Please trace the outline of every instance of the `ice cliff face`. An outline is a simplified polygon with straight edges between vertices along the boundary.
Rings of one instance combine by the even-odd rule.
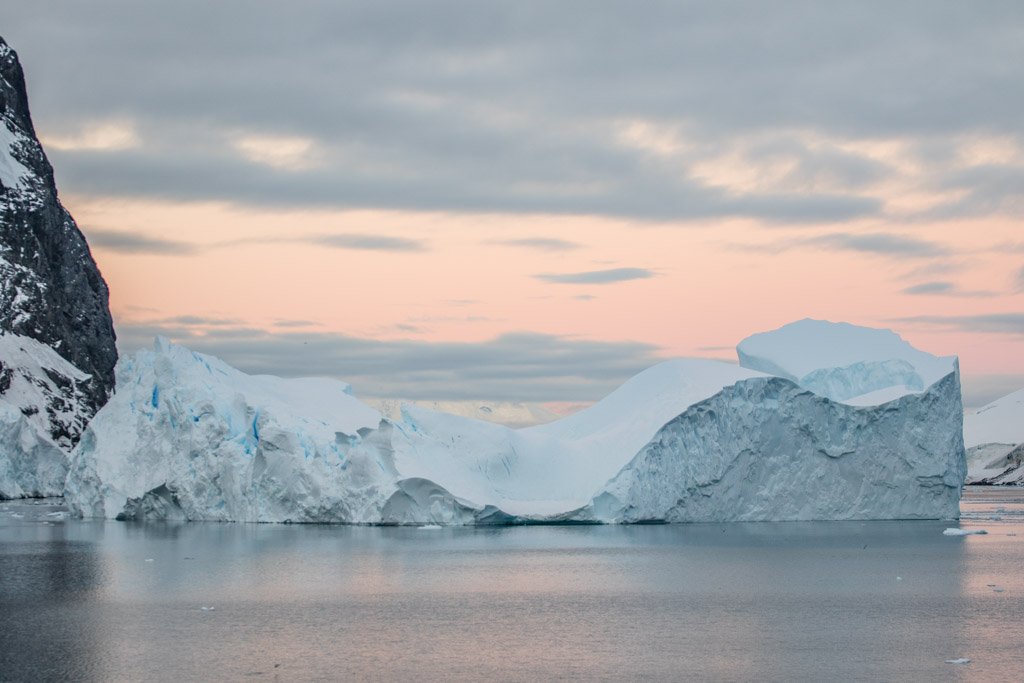
[[[344,383],[326,379],[286,380],[274,377],[246,375],[216,359],[158,340],[153,350],[144,350],[118,364],[118,391],[90,423],[73,455],[66,493],[69,503],[86,516],[297,522],[379,522],[382,505],[396,487],[388,437],[390,429],[377,412],[353,398]]]
[[[964,470],[960,391],[955,359],[948,360],[947,373],[918,392],[906,389],[907,368],[878,358],[870,362],[893,368],[890,385],[857,397],[857,404],[837,401],[783,378],[724,363],[700,360],[670,361],[648,369],[587,410],[549,424],[519,430],[406,405],[401,420],[387,420],[348,394],[346,385],[326,380],[291,380],[247,376],[217,360],[159,341],[154,349],[120,361],[117,393],[89,426],[74,453],[66,490],[70,504],[84,515],[144,519],[186,519],[407,524],[481,524],[562,521],[610,522],[929,518],[956,518]],[[781,367],[784,359],[767,357]]]
[[[951,373],[923,394],[906,396],[881,406],[866,408],[846,405],[808,391],[782,378],[761,378],[744,381],[691,408],[667,424],[650,443],[595,498],[591,506],[580,517],[612,522],[668,521],[695,522],[795,520],[957,518],[963,471],[961,442],[955,426],[961,414],[958,377]]]
[[[1024,388],[997,400],[966,416],[964,420],[964,437],[968,460],[968,483],[1003,484],[1024,484]]]
[[[25,336],[50,347],[87,377],[81,385],[81,410],[91,416],[104,404],[114,387],[114,367],[117,358],[114,333],[108,306],[108,289],[76,224],[58,200],[53,171],[35,134],[30,116],[23,73],[15,52],[0,38],[0,331]]]

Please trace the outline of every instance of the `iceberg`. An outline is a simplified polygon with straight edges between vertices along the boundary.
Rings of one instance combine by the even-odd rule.
[[[916,350],[892,332],[823,321],[804,320],[742,340],[736,349],[742,367],[773,375],[746,379],[693,406],[667,424],[595,498],[588,511],[593,520],[615,522],[687,522],[958,518],[960,493],[965,469],[962,433],[962,405],[957,358],[935,356]]]
[[[379,413],[353,398],[346,383],[325,379],[288,379],[247,375],[218,360],[157,339],[154,347],[118,362],[115,394],[92,420],[72,454],[66,494],[67,502],[78,514],[108,518],[291,522],[366,522],[379,520],[379,498],[393,489],[395,476],[387,443],[390,426],[382,423]]]
[[[1024,388],[997,400],[964,417],[964,437],[968,461],[968,483],[998,484],[1024,484]]]
[[[849,363],[845,354],[818,353],[819,367],[796,367],[772,352],[771,333],[740,359],[757,358],[755,368],[701,359],[672,359],[643,371],[590,408],[546,424],[518,429],[407,404],[390,420],[354,397],[346,384],[333,380],[249,376],[216,359],[158,339],[154,347],[118,362],[116,394],[91,422],[74,452],[67,484],[68,502],[81,515],[130,519],[162,519],[317,522],[430,526],[570,522],[605,523],[836,519],[956,518],[964,470],[959,376],[955,358],[937,359],[900,344],[893,358],[882,353]],[[801,343],[812,349],[820,342],[839,348],[830,323],[806,328]],[[857,387],[846,401],[833,398],[839,386]],[[863,329],[850,327],[859,344]],[[845,379],[820,383],[822,376]]]

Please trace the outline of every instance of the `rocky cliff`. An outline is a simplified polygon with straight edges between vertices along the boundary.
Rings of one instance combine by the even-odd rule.
[[[0,331],[38,340],[88,376],[74,390],[80,393],[80,413],[88,418],[104,404],[113,390],[117,356],[114,331],[108,305],[108,289],[73,218],[60,203],[51,166],[37,138],[31,121],[23,72],[16,53],[0,37]],[[81,427],[67,422],[52,425],[54,441],[77,441]],[[0,376],[14,372],[10,358],[0,358]]]

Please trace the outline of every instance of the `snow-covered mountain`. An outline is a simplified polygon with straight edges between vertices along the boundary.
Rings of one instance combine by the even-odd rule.
[[[3,406],[2,429],[6,437],[0,445],[0,472],[22,472],[25,480],[0,477],[0,497],[59,494],[60,467],[53,465],[59,459],[51,448],[70,449],[78,439],[86,422],[105,402],[114,388],[115,338],[108,306],[108,291],[79,229],[58,200],[52,169],[35,134],[30,116],[23,73],[15,52],[0,37],[0,402]]]
[[[1024,388],[997,400],[964,417],[964,437],[968,460],[968,483],[1011,484],[1024,484]]]
[[[406,524],[477,524],[546,521],[606,522],[920,518],[956,518],[964,470],[959,376],[955,359],[940,359],[947,373],[918,391],[885,392],[906,379],[905,368],[897,367],[886,382],[877,379],[879,367],[869,368],[877,401],[839,402],[787,379],[726,363],[689,359],[669,361],[648,369],[590,408],[550,424],[518,429],[407,405],[400,420],[389,420],[350,395],[346,384],[325,380],[289,380],[245,375],[220,361],[159,340],[155,347],[118,363],[118,392],[91,422],[75,451],[67,485],[69,503],[84,515],[105,517]],[[820,371],[844,366],[845,356],[819,354]],[[822,325],[805,329],[802,343],[813,347]],[[787,358],[769,353],[763,358],[784,368]]]

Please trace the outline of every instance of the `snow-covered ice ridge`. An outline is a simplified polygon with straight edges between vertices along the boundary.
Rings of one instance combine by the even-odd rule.
[[[597,522],[601,523],[835,519],[956,518],[965,470],[959,376],[955,358],[938,359],[915,350],[890,332],[815,321],[804,321],[745,340],[740,346],[741,365],[773,366],[775,375],[714,360],[671,360],[645,370],[592,407],[552,423],[519,429],[406,405],[400,419],[387,419],[352,396],[346,384],[331,380],[294,380],[248,376],[220,361],[163,341],[118,363],[116,394],[91,422],[72,456],[66,496],[75,510],[89,517],[439,525],[547,522]],[[864,350],[889,348],[894,353],[848,354],[851,343]],[[836,400],[836,388],[859,387],[861,393]]]
[[[995,401],[966,416],[964,422],[964,437],[968,460],[968,483],[1007,484],[1024,485],[1024,388]]]

